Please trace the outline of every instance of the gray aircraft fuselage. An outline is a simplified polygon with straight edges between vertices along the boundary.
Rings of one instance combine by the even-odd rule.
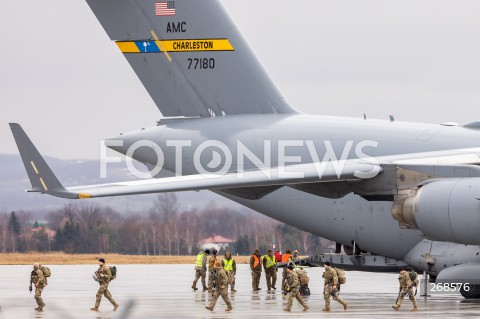
[[[152,141],[160,146],[165,156],[164,169],[175,171],[175,148],[166,146],[166,140],[191,140],[191,147],[182,148],[182,175],[198,174],[193,162],[194,150],[206,140],[216,140],[227,146],[232,155],[232,163],[228,171],[237,171],[243,168],[236,166],[238,141],[254,152],[258,158],[263,160],[266,147],[270,148],[272,154],[271,165],[277,166],[278,140],[298,141],[284,149],[287,156],[299,156],[301,163],[312,163],[312,156],[305,141],[312,141],[318,156],[321,160],[326,151],[325,140],[331,145],[339,159],[351,140],[353,147],[347,148],[349,159],[356,158],[355,146],[365,140],[379,143],[376,147],[369,146],[363,150],[366,155],[376,157],[477,147],[480,140],[480,131],[459,126],[449,126],[391,121],[317,116],[299,114],[295,115],[244,115],[169,121],[152,128],[129,133],[110,139],[123,141],[123,147],[111,147],[124,155],[131,145],[140,140]],[[392,201],[369,201],[352,193],[340,198],[326,198],[309,194],[290,187],[283,187],[259,199],[246,199],[220,191],[218,193],[272,218],[345,245],[351,245],[355,241],[362,250],[391,258],[402,259],[417,245],[428,247],[420,230],[400,229],[398,222],[391,215]],[[479,260],[478,247],[442,243],[439,254],[459,246],[463,247],[461,261]],[[137,149],[132,158],[150,166],[157,164],[157,155],[147,147]],[[436,269],[431,269],[415,258],[410,258],[409,263],[435,274],[448,265],[438,265]],[[200,158],[205,165],[212,159],[211,153],[205,151]],[[246,159],[243,169],[249,170],[255,165]],[[424,252],[436,254],[435,248]],[[221,163],[225,165],[225,156],[221,155]]]

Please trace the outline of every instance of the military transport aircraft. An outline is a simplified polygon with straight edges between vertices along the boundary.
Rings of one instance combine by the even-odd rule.
[[[10,125],[32,185],[31,191],[71,199],[204,189],[210,190],[277,220],[332,240],[344,246],[345,255],[319,256],[318,264],[329,259],[345,268],[372,271],[396,271],[403,266],[427,272],[432,280],[448,279],[454,282],[470,283],[459,288],[465,297],[480,297],[480,149],[480,121],[461,125],[435,125],[376,120],[304,115],[287,103],[228,16],[218,0],[191,1],[187,0],[86,0],[109,36],[133,68],[164,117],[153,127],[106,139],[107,146],[144,164],[150,169],[151,178],[127,182],[64,188],[20,126]]]

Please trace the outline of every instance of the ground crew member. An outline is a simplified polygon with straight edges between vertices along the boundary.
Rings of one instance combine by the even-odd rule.
[[[276,264],[276,260],[275,256],[272,255],[272,250],[268,250],[267,255],[263,256],[263,266],[265,273],[268,291],[271,291],[272,287],[275,291],[276,289],[275,285],[276,283],[277,275],[277,271],[278,269]]]
[[[295,268],[296,266],[294,262],[298,261],[299,259],[300,261],[299,252],[298,250],[294,250],[293,254],[290,259],[291,263],[292,261]]]
[[[288,250],[282,256],[281,262],[284,263],[288,264],[287,265],[287,267],[290,260],[291,256],[291,252],[292,251]],[[285,289],[286,279],[287,275],[287,271],[286,268],[283,268],[282,277],[282,289]]]
[[[399,288],[399,295],[397,299],[396,304],[392,306],[396,311],[398,311],[402,303],[404,298],[407,294],[409,295],[409,299],[411,300],[413,304],[413,309],[410,311],[417,311],[417,305],[415,297],[413,291],[413,284],[408,272],[405,269],[401,270],[398,278],[400,287]]]
[[[116,303],[108,289],[108,286],[112,278],[112,274],[110,269],[105,263],[105,259],[103,258],[98,259],[99,265],[99,269],[96,271],[94,276],[97,278],[100,285],[100,287],[96,295],[96,301],[95,305],[91,310],[98,312],[102,296],[105,296],[111,303],[114,307],[113,309],[115,312],[118,308],[120,306]]]
[[[281,254],[278,249],[276,249],[274,254],[277,262],[280,263],[281,261]]]
[[[208,291],[212,291],[213,281],[215,268],[214,267],[215,263],[217,260],[217,251],[218,250],[214,249],[212,251],[212,257],[211,255],[208,259],[208,275],[209,273],[208,280]]]
[[[258,249],[256,249],[251,257],[249,262],[252,278],[252,289],[255,291],[261,290],[261,288],[259,288],[259,284],[261,275],[262,266],[261,261],[261,257]]]
[[[212,312],[219,297],[222,296],[222,298],[226,304],[228,308],[224,311],[232,311],[232,306],[228,296],[227,286],[228,284],[228,277],[224,270],[220,261],[215,261],[214,268],[216,272],[216,280],[215,285],[216,283],[215,290],[210,304],[211,305],[204,307]]]
[[[38,307],[34,309],[38,311],[42,311],[45,306],[45,304],[41,296],[43,290],[47,284],[47,279],[44,275],[40,267],[39,263],[34,263],[33,266],[33,270],[31,274],[31,282],[34,284],[35,288],[35,295],[34,297],[36,301],[38,306]]]
[[[228,277],[228,285],[230,285],[231,290],[232,292],[236,292],[235,288],[234,290],[235,285],[236,265],[235,261],[232,257],[230,252],[228,250],[225,254],[225,257],[222,262],[223,264],[223,268],[225,271]],[[228,291],[228,286],[227,288]]]
[[[329,313],[330,309],[330,296],[332,296],[333,300],[337,301],[343,305],[345,312],[348,307],[348,303],[342,300],[338,295],[338,287],[339,289],[338,277],[336,272],[331,266],[331,264],[328,260],[324,265],[325,270],[322,276],[324,279],[324,292],[325,308],[321,310]]]
[[[204,251],[200,251],[197,256],[195,267],[195,278],[192,285],[192,289],[195,291],[199,289],[195,286],[200,278],[201,278],[202,288],[203,286],[203,291],[207,291],[206,281],[207,263],[207,256],[211,253],[208,249]]]
[[[302,297],[301,296],[299,292],[300,284],[297,274],[293,271],[294,267],[290,265],[286,267],[287,274],[286,287],[286,291],[290,293],[288,300],[287,306],[282,310],[290,312],[293,302],[294,298],[295,299],[304,307],[303,311],[307,311],[309,308]]]

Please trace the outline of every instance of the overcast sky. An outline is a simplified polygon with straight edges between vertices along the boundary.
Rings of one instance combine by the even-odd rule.
[[[411,0],[405,1],[242,0],[221,0],[289,102],[296,108],[305,113],[359,117],[366,113],[369,118],[387,118],[390,113],[398,120],[437,123],[452,121],[462,123],[480,119],[480,1]],[[63,158],[99,158],[99,140],[124,132],[154,125],[161,115],[125,59],[108,37],[87,5],[83,0],[1,1],[0,10],[0,28],[2,35],[0,46],[0,153],[18,153],[8,127],[8,122],[20,122],[43,154]]]

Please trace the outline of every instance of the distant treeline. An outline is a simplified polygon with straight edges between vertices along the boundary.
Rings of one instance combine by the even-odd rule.
[[[213,235],[218,235],[236,240],[228,249],[234,254],[249,255],[257,247],[263,253],[272,246],[273,241],[280,250],[299,249],[301,254],[306,254],[323,251],[331,242],[314,235],[299,230],[259,214],[249,214],[241,213],[229,208],[210,206],[202,210],[179,211],[175,193],[159,194],[156,205],[148,212],[124,215],[117,212],[110,208],[81,205],[67,205],[63,209],[51,211],[39,219],[39,215],[34,212],[19,211],[0,213],[0,251],[6,253],[10,252],[51,251],[62,251],[66,253],[113,253],[143,255],[195,255],[199,250],[200,241]],[[53,238],[51,230],[57,234]]]

